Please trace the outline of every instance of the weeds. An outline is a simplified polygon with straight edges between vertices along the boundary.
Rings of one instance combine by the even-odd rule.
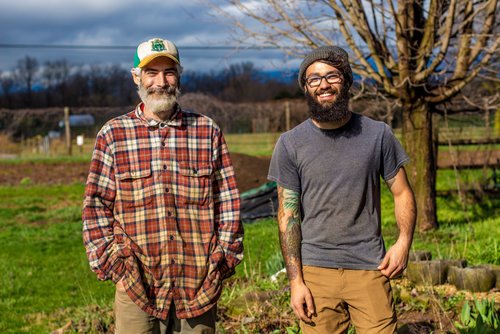
[[[460,330],[461,333],[476,334],[493,334],[497,333],[500,326],[499,314],[496,309],[494,299],[489,300],[487,299],[479,300],[475,298],[473,303],[465,302],[460,313],[460,322],[455,322],[456,327]]]

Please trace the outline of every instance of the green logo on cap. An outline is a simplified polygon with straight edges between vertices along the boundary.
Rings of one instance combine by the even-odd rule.
[[[166,49],[164,44],[162,40],[158,39],[154,40],[153,40],[151,44],[151,50],[153,51],[160,52],[165,50]]]

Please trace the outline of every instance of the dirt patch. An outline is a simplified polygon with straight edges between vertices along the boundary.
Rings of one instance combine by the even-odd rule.
[[[267,182],[267,177],[270,160],[270,158],[264,157],[255,157],[242,154],[233,153],[231,156],[237,179],[239,191],[243,192],[259,186]]]
[[[0,164],[0,185],[7,185],[32,184],[68,184],[78,182],[85,182],[89,167],[89,163],[68,163],[52,164],[33,162],[26,162],[28,163],[10,164]]]
[[[0,163],[0,185],[19,185],[20,183],[35,184],[58,184],[85,183],[89,168],[89,163],[66,163],[52,164],[32,162],[14,164]],[[256,157],[232,152],[231,156],[235,170],[239,189],[243,192],[259,186],[267,182],[267,175],[270,161],[270,157]],[[439,168],[452,168],[455,160],[459,168],[474,167],[482,167],[487,160],[489,165],[500,166],[500,150],[490,152],[480,151],[468,151],[460,152],[457,157],[452,159],[451,155],[447,152],[441,152],[439,156],[438,163]]]
[[[6,163],[0,164],[0,185],[39,184],[60,184],[85,183],[89,169],[89,163],[63,163],[53,164],[33,162],[13,164]],[[253,188],[257,187],[266,182],[268,168],[270,159],[254,157],[242,154],[232,153],[231,157],[233,161],[239,189],[243,192]]]

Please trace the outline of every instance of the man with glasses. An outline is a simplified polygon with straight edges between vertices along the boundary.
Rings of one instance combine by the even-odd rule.
[[[271,162],[269,179],[277,182],[279,203],[278,218],[280,241],[290,283],[292,308],[300,320],[302,333],[346,333],[351,322],[357,333],[396,333],[396,317],[389,279],[401,274],[406,267],[416,219],[415,199],[402,166],[410,160],[388,125],[351,112],[349,108],[349,91],[353,78],[347,52],[340,47],[326,46],[311,51],[304,59],[300,67],[298,81],[305,94],[311,118],[282,135],[276,145]],[[386,251],[381,232],[380,180],[382,176],[394,197],[395,215],[400,235],[395,243]]]
[[[111,280],[116,284],[115,303],[116,334],[157,333],[215,333],[216,304],[222,290],[222,281],[232,275],[243,256],[243,230],[239,217],[240,201],[233,168],[221,129],[208,117],[182,109],[177,102],[182,69],[177,48],[171,41],[157,38],[140,43],[136,51],[132,75],[142,102],[132,111],[109,121],[98,133],[86,186],[83,214],[83,238],[91,268],[100,280]]]

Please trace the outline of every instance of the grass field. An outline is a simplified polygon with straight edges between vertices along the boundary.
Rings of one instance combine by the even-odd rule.
[[[69,162],[88,161],[92,151],[94,142],[94,138],[85,138],[84,145],[80,148],[73,144],[72,155],[68,156],[64,141],[62,140],[54,140],[51,145],[51,153],[47,154],[40,151],[38,146],[28,145],[16,145],[12,143],[4,136],[0,135],[0,151],[6,148],[8,152],[18,156],[18,158],[6,160],[11,163],[15,163],[34,160],[52,162]],[[246,154],[256,156],[270,156],[281,133],[263,133],[233,134],[229,133],[224,135],[230,151],[230,152]],[[439,130],[441,140],[452,139],[484,139],[486,130],[484,127],[476,126],[474,127],[455,127],[447,129],[444,127]],[[483,150],[500,149],[500,144],[491,144],[489,145],[471,145],[453,146],[453,150]],[[450,147],[447,145],[439,145],[439,151],[449,151]],[[401,141],[401,129],[395,129],[394,133]]]
[[[1,280],[0,295],[0,333],[44,333],[63,326],[71,319],[75,322],[92,316],[92,310],[99,305],[109,315],[113,296],[113,286],[107,282],[98,282],[89,270],[81,238],[81,226],[80,213],[83,184],[61,186],[0,187],[0,241],[3,247],[0,257]],[[421,235],[416,233],[414,249],[430,250],[435,258],[466,258],[470,264],[491,263],[500,264],[500,251],[498,243],[500,239],[500,200],[485,198],[481,203],[469,204],[464,212],[457,198],[439,198],[439,220],[442,227],[437,231]],[[276,223],[272,218],[245,225],[245,261],[238,267],[237,276],[241,278],[267,276],[281,269],[282,263],[279,251]],[[386,242],[389,246],[396,239],[397,231],[392,213],[392,202],[388,193],[384,191],[383,195],[384,221],[383,226]]]
[[[84,306],[94,304],[107,304],[113,295],[110,284],[98,282],[88,268],[81,237],[81,204],[83,185],[71,185],[67,186],[21,187],[0,187],[0,241],[3,250],[0,254],[1,285],[0,292],[0,333],[46,333],[55,327],[49,325],[52,314],[63,308]]]
[[[84,186],[80,184],[41,186],[28,185],[0,186],[0,242],[3,246],[0,255],[0,333],[47,333],[66,326],[66,333],[76,332],[89,333],[97,332],[96,328],[105,328],[112,320],[111,311],[114,288],[111,283],[97,281],[94,274],[89,269],[81,236],[81,208]],[[467,259],[470,265],[485,263],[500,264],[500,198],[484,196],[480,199],[466,194],[462,199],[452,192],[444,197],[438,197],[438,219],[441,226],[439,230],[424,234],[416,233],[413,248],[417,250],[430,250],[434,258]],[[230,281],[219,305],[231,311],[236,300],[246,291],[278,291],[281,287],[269,281],[268,277],[283,267],[279,249],[277,227],[274,219],[268,219],[245,225],[245,259],[237,269],[236,277]],[[277,135],[262,135],[240,137],[232,134],[227,137],[228,145],[233,152],[250,153],[256,155],[270,155]],[[385,187],[382,193],[383,227],[386,244],[391,245],[397,236],[396,224],[392,213],[393,203]],[[456,175],[452,170],[438,171],[438,191],[456,190]],[[480,170],[468,171],[460,171],[460,184],[465,186],[484,182],[485,174]],[[90,156],[83,154],[72,158],[36,158],[47,163],[56,163],[78,159],[88,161]],[[280,294],[282,305],[287,305],[286,295]],[[25,161],[26,157],[10,162],[15,163]],[[278,314],[287,311],[277,309]]]

